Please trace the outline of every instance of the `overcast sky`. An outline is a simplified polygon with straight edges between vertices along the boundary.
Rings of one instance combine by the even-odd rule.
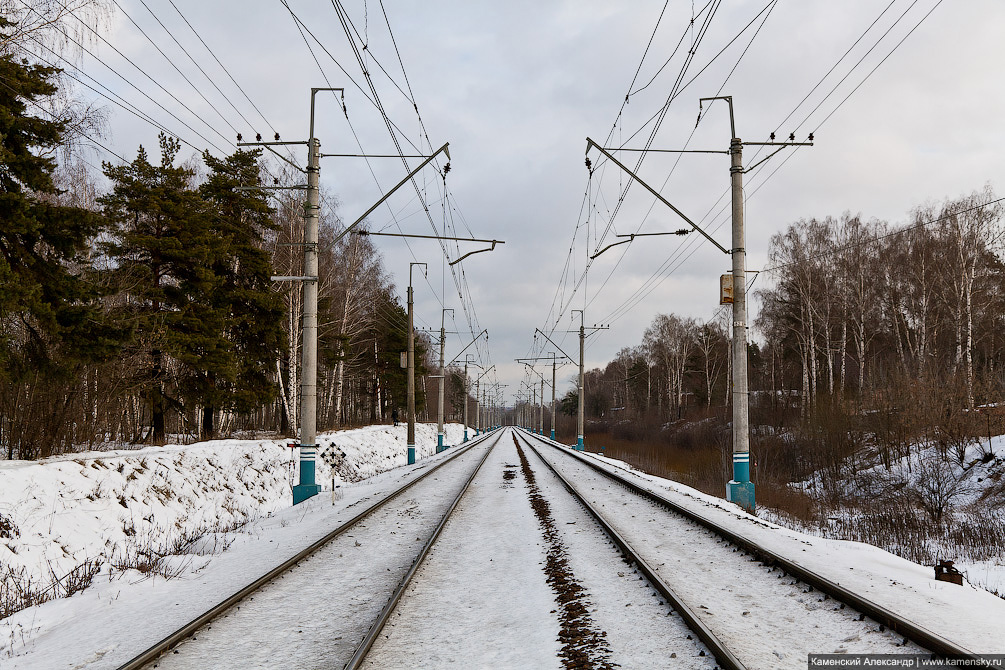
[[[738,136],[747,141],[765,141],[771,131],[802,140],[815,131],[815,147],[783,151],[745,179],[748,269],[764,267],[770,236],[800,218],[839,216],[844,210],[901,224],[915,206],[971,192],[988,182],[1001,193],[1005,90],[1000,72],[1005,56],[1005,5],[998,0],[796,0],[669,3],[643,60],[665,2],[531,1],[383,3],[409,81],[403,76],[379,1],[346,0],[345,9],[367,50],[361,51],[388,116],[408,140],[400,143],[408,154],[450,143],[452,169],[447,177],[453,235],[505,240],[495,251],[472,256],[458,265],[480,327],[490,330],[489,346],[480,353],[495,366],[510,402],[525,376],[515,358],[556,350],[534,346],[534,328],[548,331],[567,353],[577,354],[572,310],[586,308],[586,322],[612,325],[588,339],[587,367],[603,366],[623,347],[637,345],[655,314],[671,312],[705,321],[717,312],[719,275],[730,270],[729,257],[698,237],[648,237],[604,252],[580,283],[588,256],[623,233],[675,230],[685,224],[641,189],[634,186],[610,224],[626,177],[608,163],[589,178],[584,162],[587,135],[609,146],[645,147],[656,116],[684,69],[683,84],[653,139],[652,148],[725,150],[730,142],[728,107],[715,102],[696,129],[700,97],[732,95]],[[222,117],[247,137],[278,131],[284,140],[307,139],[310,87],[344,87],[348,123],[334,97],[318,97],[316,133],[326,153],[396,153],[382,116],[360,89],[370,92],[332,3],[290,0],[290,7],[351,77],[309,37],[322,74],[290,13],[279,1],[205,2],[146,3],[228,97],[224,99],[171,40],[140,0],[121,0],[107,39],[199,116],[194,116],[103,43],[93,47],[100,58],[193,128],[189,130],[87,55],[80,68],[144,110],[191,145],[232,152],[235,134]],[[728,156],[718,154],[648,155],[638,172],[670,201],[728,248]],[[438,329],[441,306],[457,310],[448,321],[448,359],[471,339],[452,276],[435,241],[375,238],[404,303],[409,262],[428,262],[428,281],[415,271],[417,324]],[[360,158],[325,158],[321,182],[339,197],[342,220],[354,220],[407,173],[399,160]],[[369,218],[370,229],[430,235],[444,226],[438,173],[427,169],[418,181],[430,210],[428,219],[409,185]],[[157,129],[112,106],[108,146],[131,160],[139,144],[155,149]],[[189,20],[268,122],[264,121],[183,22]],[[127,12],[221,113],[209,106],[126,17]],[[574,366],[565,367],[558,394],[570,389]],[[751,146],[743,154],[747,165],[763,157]],[[414,95],[425,133],[406,94]],[[465,243],[450,257],[481,247]],[[639,155],[622,153],[632,167]]]

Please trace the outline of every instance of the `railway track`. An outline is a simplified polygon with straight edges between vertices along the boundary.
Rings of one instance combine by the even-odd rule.
[[[977,659],[976,655],[894,612],[694,512],[583,455],[523,431],[518,438],[542,459],[606,530],[625,555],[670,602],[707,645],[723,668],[805,667],[808,653],[875,653],[933,655],[957,659]],[[719,589],[723,574],[733,574],[733,586]]]
[[[973,657],[965,650],[781,556],[703,518],[588,457],[520,430],[500,430],[461,448],[400,489],[376,501],[317,543],[125,664],[120,669],[263,667],[374,669],[457,667],[612,668],[761,669],[805,667],[808,653],[889,653]]]
[[[421,564],[413,571],[415,581],[403,584],[393,598],[395,606],[367,635],[374,642],[355,656],[346,669],[463,668],[658,668],[711,669],[721,666],[681,618],[671,616],[665,599],[627,562],[544,463],[516,439],[516,431],[504,431],[505,438],[490,457]]]
[[[402,577],[398,567],[414,561],[416,544],[426,535],[426,545],[431,544],[428,529],[446,518],[486,455],[499,440],[499,434],[490,434],[457,448],[454,453],[374,502],[330,533],[122,665],[118,670],[138,670],[142,668],[223,668],[274,667],[280,658],[284,667],[316,667],[318,657],[325,658],[325,667],[338,658],[349,659],[361,636],[353,638],[354,628],[335,623],[331,620],[359,616],[365,621],[373,618],[373,593],[392,592]],[[371,542],[387,543],[387,550],[380,552],[385,564],[353,562],[353,550]],[[313,609],[319,606],[334,614],[330,617],[317,617]]]

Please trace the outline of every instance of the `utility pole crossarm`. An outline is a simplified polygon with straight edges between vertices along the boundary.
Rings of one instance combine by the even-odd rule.
[[[405,237],[411,238],[432,239],[458,241],[476,242],[498,244],[504,244],[505,242],[501,240],[472,238],[416,234],[396,233],[376,232],[364,230],[353,231],[356,235],[367,236]]]
[[[664,232],[641,233],[621,234],[616,235],[616,237],[623,238],[629,238],[624,240],[610,244],[594,254],[590,257],[591,261],[611,248],[616,246],[634,241],[635,237],[650,236],[679,235],[677,236],[689,234],[693,230],[687,229],[681,229],[676,231]]]
[[[544,376],[534,368],[533,364],[526,361],[528,360],[518,359],[513,359],[517,362],[521,362],[525,365],[539,377],[544,381]],[[550,360],[552,359],[547,359]]]
[[[622,240],[618,242],[611,243],[599,251],[590,256],[591,260],[595,259],[602,254],[611,248],[619,245],[624,244],[630,243],[634,238],[634,234],[628,239]]]
[[[814,146],[813,142],[784,142],[780,143],[772,142],[744,142],[744,146],[777,146],[779,148],[769,154],[764,158],[757,162],[743,169],[743,173],[748,173],[773,157],[787,147],[796,146]]]
[[[491,242],[491,247],[487,249],[481,249],[472,251],[465,254],[461,256],[455,260],[448,263],[448,265],[452,266],[460,262],[466,258],[474,254],[494,251],[496,244],[503,244],[505,241],[492,240],[487,242]]]
[[[561,359],[564,359],[568,362],[572,362],[565,356],[558,357],[552,356],[545,357],[525,358],[515,359],[516,362],[520,362],[524,363],[532,361],[539,361],[543,360],[556,362]],[[564,362],[560,365],[564,365],[567,363]]]
[[[645,188],[655,197],[686,221],[695,230],[700,233],[714,245],[724,253],[727,254],[731,253],[703,230],[657,191],[650,186],[637,175],[619,161],[609,152],[588,137],[587,152],[588,154],[591,147],[595,147],[609,159],[631,177]]]
[[[491,367],[487,369],[476,379],[476,383],[477,383],[486,375],[490,372],[495,369],[495,365],[492,365]]]

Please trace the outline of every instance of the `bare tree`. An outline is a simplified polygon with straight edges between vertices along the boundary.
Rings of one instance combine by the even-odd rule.
[[[697,326],[693,319],[683,319],[675,315],[665,315],[661,314],[656,316],[653,322],[645,332],[643,338],[643,345],[651,358],[657,359],[666,376],[667,395],[671,411],[679,412],[683,402],[684,377],[695,341]]]
[[[974,408],[974,379],[973,358],[975,309],[977,304],[974,293],[979,273],[983,270],[981,262],[987,252],[1001,248],[1005,231],[1001,224],[1002,209],[1000,205],[988,207],[981,206],[994,200],[996,196],[988,184],[983,190],[948,203],[944,206],[940,217],[942,233],[950,245],[951,253],[946,255],[947,267],[950,271],[945,293],[945,300],[953,316],[956,338],[954,370],[962,366],[966,382],[968,407]]]
[[[706,395],[706,407],[711,409],[714,389],[716,387],[726,360],[729,358],[729,347],[727,335],[719,323],[715,321],[709,321],[697,329],[696,346],[700,354],[704,374]]]

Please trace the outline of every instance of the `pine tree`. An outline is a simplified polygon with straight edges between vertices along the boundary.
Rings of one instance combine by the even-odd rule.
[[[109,356],[114,351],[115,334],[103,321],[93,303],[98,293],[87,280],[81,253],[89,239],[99,231],[101,217],[84,209],[54,205],[47,197],[57,193],[51,177],[56,164],[50,155],[60,145],[64,123],[31,115],[28,106],[57,92],[50,80],[58,71],[17,61],[7,54],[0,56],[0,324],[0,375],[14,381],[31,372],[64,373],[87,361]],[[0,17],[0,30],[10,25]]]
[[[161,133],[159,137],[161,164],[152,166],[142,145],[132,164],[118,166],[103,164],[105,174],[113,183],[112,191],[100,199],[107,217],[115,226],[115,239],[106,247],[114,262],[116,284],[122,295],[122,317],[129,320],[136,332],[131,346],[143,354],[147,364],[135,380],[145,393],[151,415],[153,442],[162,443],[165,437],[165,416],[168,409],[183,409],[183,400],[179,395],[178,377],[193,369],[226,367],[232,358],[231,347],[223,336],[226,321],[207,299],[221,284],[212,267],[223,243],[214,234],[205,204],[197,191],[189,187],[194,171],[173,164],[181,143]]]
[[[198,190],[213,212],[210,227],[219,243],[211,268],[219,281],[209,301],[213,310],[223,315],[224,336],[230,341],[232,355],[228,361],[215,360],[213,365],[204,365],[187,381],[191,393],[203,406],[202,435],[206,440],[215,434],[214,414],[216,409],[233,409],[239,412],[251,411],[277,398],[278,386],[270,374],[284,345],[284,307],[280,296],[271,290],[272,265],[269,253],[263,249],[263,232],[275,228],[272,211],[261,192],[235,190],[240,186],[253,186],[259,184],[258,150],[251,152],[239,151],[221,160],[204,152],[203,160],[212,173]]]

